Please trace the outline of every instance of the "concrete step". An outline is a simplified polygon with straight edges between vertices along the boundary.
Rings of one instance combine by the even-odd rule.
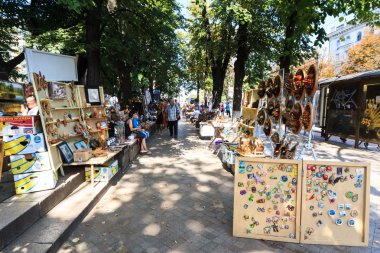
[[[84,218],[102,197],[111,185],[116,183],[121,177],[122,174],[120,170],[109,182],[102,182],[96,183],[94,187],[88,182],[84,182],[73,192],[65,199],[44,216],[35,223],[24,233],[5,248],[2,252],[6,253],[23,252],[34,253],[53,252],[57,252],[61,245],[65,242],[76,227]]]
[[[55,189],[32,193],[19,195],[13,195],[14,191],[7,193],[12,196],[0,202],[0,250],[9,244],[48,212],[66,197],[84,181],[84,173],[76,171],[66,171],[66,176],[59,178],[57,186]],[[7,190],[15,186],[8,184]]]

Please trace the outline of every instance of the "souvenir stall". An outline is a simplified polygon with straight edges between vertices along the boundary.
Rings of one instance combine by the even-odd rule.
[[[60,169],[63,175],[63,167],[70,166],[80,166],[85,168],[86,180],[91,182],[108,180],[117,173],[119,167],[117,155],[121,153],[130,143],[125,143],[124,132],[118,135],[121,139],[116,141],[111,145],[108,135],[108,116],[104,104],[104,93],[102,87],[86,87],[72,84],[77,80],[76,73],[76,62],[74,57],[51,54],[39,51],[26,49],[25,53],[28,65],[29,75],[33,85],[34,94],[37,100],[44,136],[51,165],[53,171]],[[54,71],[59,68],[62,72]]]
[[[315,65],[311,65],[306,71],[299,69],[285,78],[281,74],[260,83],[258,89],[258,94],[260,98],[257,117],[254,128],[254,137],[249,135],[249,131],[241,138],[239,145],[240,153],[250,153],[258,149],[271,158],[264,158],[235,156],[233,236],[270,240],[317,244],[325,244],[361,246],[367,246],[368,242],[370,168],[368,164],[325,161],[318,161],[311,144],[311,133],[314,119],[315,101],[314,97],[318,84],[318,73]],[[305,150],[311,151],[315,161],[302,161]],[[300,133],[304,129],[304,138]]]
[[[368,148],[368,143],[374,143],[380,145],[380,70],[372,71],[333,78],[325,79],[320,82],[321,90],[321,111],[322,135],[327,141],[332,135],[341,137],[343,142],[348,138],[355,139],[355,149],[362,143]]]

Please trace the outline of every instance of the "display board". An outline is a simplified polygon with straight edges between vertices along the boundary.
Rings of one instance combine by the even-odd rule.
[[[300,183],[301,177],[302,162],[294,160],[279,160],[258,158],[240,157],[236,157],[235,168],[234,191],[233,235],[239,237],[291,242],[299,242],[300,215],[297,213],[300,208],[300,201],[301,187]]]
[[[302,202],[301,239],[301,243],[312,244],[346,245],[349,246],[368,246],[369,218],[370,174],[370,164],[317,161],[303,161],[303,167],[304,173],[302,185]]]
[[[78,77],[76,63],[76,57],[45,52],[32,49],[25,49],[25,57],[27,62],[28,74],[28,80],[32,82],[32,73],[44,73],[46,80],[55,81],[67,81],[69,82],[78,80]]]

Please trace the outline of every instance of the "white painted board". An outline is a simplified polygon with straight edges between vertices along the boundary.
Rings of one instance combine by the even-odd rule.
[[[76,57],[45,52],[32,49],[25,49],[25,56],[27,64],[28,74],[28,81],[31,82],[33,72],[40,72],[44,75],[47,81],[78,81],[77,66]]]

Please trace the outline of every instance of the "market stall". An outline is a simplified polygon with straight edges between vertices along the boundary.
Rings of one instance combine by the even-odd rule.
[[[240,139],[235,160],[234,199],[234,211],[233,232],[234,236],[272,240],[306,243],[360,246],[366,246],[368,242],[369,202],[369,180],[370,168],[369,164],[353,163],[346,163],[318,160],[312,147],[311,134],[314,121],[316,104],[314,96],[318,85],[318,72],[315,65],[310,65],[306,70],[300,69],[288,76],[278,75],[261,82],[258,87],[258,95],[260,99],[258,105],[258,111],[255,122],[243,117],[243,123],[246,127],[243,135]],[[303,161],[305,150],[311,151],[315,161]],[[366,108],[374,108],[376,100],[369,99]],[[258,152],[263,154],[268,158],[257,158]],[[249,126],[253,127],[253,136],[249,130]],[[252,95],[246,97],[251,99]]]
[[[368,148],[368,143],[375,143],[380,145],[380,70],[366,72],[321,80],[319,84],[321,89],[321,117],[322,135],[327,141],[332,135],[341,137],[344,142],[346,138],[351,138],[355,140],[355,149],[362,143]]]

